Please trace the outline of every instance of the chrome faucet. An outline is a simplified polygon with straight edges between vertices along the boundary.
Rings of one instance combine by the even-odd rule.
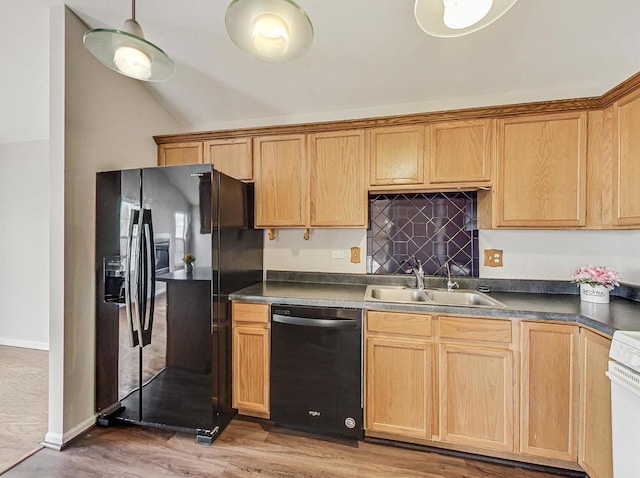
[[[424,290],[424,270],[420,260],[417,260],[417,267],[414,265],[411,266],[411,270],[414,274],[416,277],[416,288],[420,290]]]
[[[450,270],[449,261],[448,261],[444,263],[447,271],[447,275],[448,279],[447,284],[447,291],[450,292],[454,291],[455,288],[459,288],[459,286],[457,282],[452,282],[451,279],[451,275]]]

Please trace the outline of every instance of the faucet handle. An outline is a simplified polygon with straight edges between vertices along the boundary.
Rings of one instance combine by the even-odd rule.
[[[447,283],[447,290],[450,292],[454,290],[454,288],[459,288],[459,284],[456,282],[452,282],[450,279]]]

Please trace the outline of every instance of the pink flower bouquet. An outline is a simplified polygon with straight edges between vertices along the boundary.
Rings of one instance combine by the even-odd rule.
[[[592,286],[601,285],[605,287],[609,290],[613,290],[615,287],[620,285],[618,280],[622,279],[622,275],[610,268],[599,266],[588,265],[579,268],[574,271],[571,277],[573,282],[578,284],[585,283],[592,285]]]

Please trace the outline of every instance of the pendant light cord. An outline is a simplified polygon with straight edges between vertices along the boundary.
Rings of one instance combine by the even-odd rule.
[[[134,22],[136,19],[136,1],[134,0],[132,0],[132,18],[131,18]]]

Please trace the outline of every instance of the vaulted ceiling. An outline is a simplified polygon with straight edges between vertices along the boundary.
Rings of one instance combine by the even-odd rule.
[[[224,16],[229,0],[137,0],[137,18],[147,38],[165,50],[177,62],[177,75],[169,82],[149,85],[158,99],[184,124],[185,130],[218,129],[234,127],[364,117],[466,107],[599,95],[640,70],[640,3],[636,0],[521,0],[500,20],[481,31],[462,37],[445,39],[428,36],[419,29],[413,17],[414,0],[297,0],[314,23],[315,39],[311,49],[303,56],[287,64],[265,63],[250,57],[236,48],[225,33]],[[0,76],[0,97],[3,114],[0,120],[0,142],[7,142],[6,132],[42,130],[48,90],[42,76],[48,73],[48,7],[62,2],[58,0],[4,0],[0,5],[5,26],[0,34],[4,46],[0,52],[4,74]],[[67,0],[67,5],[91,27],[119,27],[130,15],[130,0]]]

